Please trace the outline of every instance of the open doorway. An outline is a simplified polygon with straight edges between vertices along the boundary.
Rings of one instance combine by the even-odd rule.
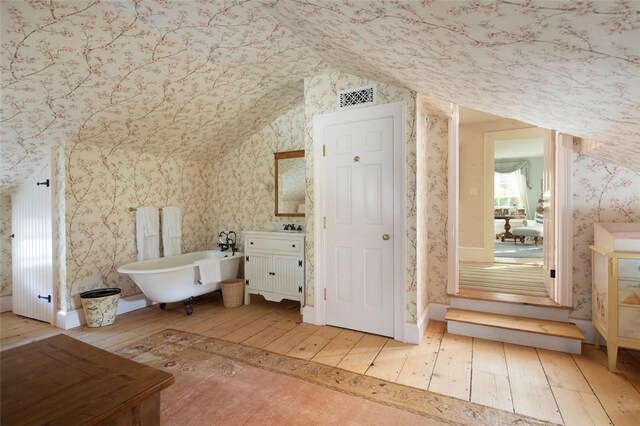
[[[547,272],[546,260],[553,258],[553,254],[544,251],[553,251],[553,245],[544,237],[545,213],[545,179],[550,179],[554,167],[553,161],[545,158],[545,150],[549,151],[553,133],[549,130],[535,127],[525,123],[461,107],[459,131],[459,180],[460,184],[459,207],[460,245],[459,254],[459,290],[512,294],[548,298],[554,293]]]

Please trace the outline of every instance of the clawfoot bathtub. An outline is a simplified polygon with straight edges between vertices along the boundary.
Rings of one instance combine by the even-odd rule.
[[[184,302],[187,315],[192,313],[191,300],[196,296],[219,290],[223,280],[236,278],[240,261],[244,254],[240,253],[222,252],[218,250],[210,250],[130,263],[117,268],[119,273],[127,274],[141,290],[148,299],[159,303],[163,310],[167,303],[182,301]],[[212,284],[200,285],[200,269],[195,262],[207,259],[219,259],[219,273]]]

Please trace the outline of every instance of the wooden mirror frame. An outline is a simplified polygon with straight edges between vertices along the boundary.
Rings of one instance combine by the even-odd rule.
[[[274,177],[275,185],[274,183],[275,191],[275,206],[274,210],[275,212],[275,216],[284,217],[304,217],[306,213],[282,213],[278,211],[278,169],[278,161],[284,159],[301,158],[305,157],[305,150],[295,150],[297,151],[278,152],[274,154]]]

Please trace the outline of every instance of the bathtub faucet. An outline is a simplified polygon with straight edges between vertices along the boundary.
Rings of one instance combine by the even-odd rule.
[[[234,256],[237,251],[236,240],[237,237],[235,232],[230,230],[227,234],[227,240],[226,240],[228,245],[232,250],[232,256]],[[233,238],[231,238],[231,234],[233,234]]]
[[[227,241],[225,242],[220,242],[217,244],[222,252],[226,251],[229,247],[229,240],[228,233],[223,231],[219,232],[220,241]]]

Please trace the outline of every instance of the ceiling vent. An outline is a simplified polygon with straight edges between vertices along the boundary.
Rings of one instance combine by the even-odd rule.
[[[368,106],[372,106],[377,104],[376,88],[375,84],[372,85],[346,90],[338,92],[338,110],[342,110]]]

